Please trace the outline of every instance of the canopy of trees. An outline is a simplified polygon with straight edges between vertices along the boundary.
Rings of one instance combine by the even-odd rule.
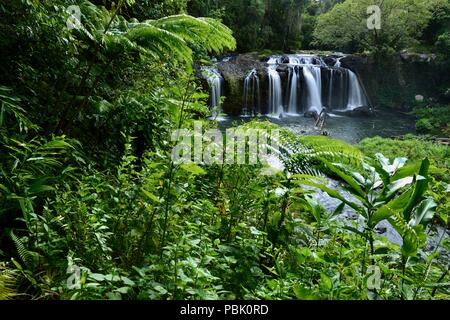
[[[405,49],[420,49],[427,51],[437,51],[441,48],[450,27],[450,5],[448,0],[378,0],[374,1],[364,0],[210,0],[174,0],[170,1],[158,0],[142,0],[122,9],[122,14],[129,18],[133,17],[143,20],[151,18],[157,19],[169,15],[184,13],[200,17],[210,17],[219,19],[232,30],[237,41],[238,50],[242,52],[268,50],[287,52],[303,49],[312,49],[325,50],[330,49],[344,51],[349,53],[366,51],[380,53],[387,53]],[[378,5],[381,11],[381,29],[367,29],[367,20],[371,14],[367,12],[368,6]],[[436,42],[441,34],[440,45]],[[101,0],[97,4],[104,4]]]
[[[447,23],[450,6],[448,0],[435,0],[431,1],[421,0],[382,0],[378,1],[366,0],[349,0],[335,6],[331,11],[320,16],[314,32],[315,44],[320,47],[331,48],[339,48],[344,51],[356,52],[365,51],[396,51],[413,46],[418,43],[425,28],[430,24],[435,13],[434,19],[442,19],[441,14],[447,15]],[[372,4],[380,7],[380,29],[375,28],[371,30],[367,27],[368,9]]]

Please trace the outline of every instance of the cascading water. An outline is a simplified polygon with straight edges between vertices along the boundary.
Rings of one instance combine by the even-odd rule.
[[[289,88],[288,100],[287,113],[293,115],[297,114],[298,110],[298,95],[299,83],[300,79],[299,68],[296,66],[292,66],[294,67],[289,68],[289,77],[288,90]]]
[[[282,87],[280,75],[278,74],[276,65],[274,66],[272,65],[268,67],[269,87],[269,115],[278,117],[283,114],[282,95]]]
[[[318,57],[319,56],[307,55],[303,55],[295,54],[293,55],[287,55],[287,61],[288,59],[290,65],[313,65],[326,66],[326,65],[322,58]]]
[[[267,78],[263,78],[253,68],[244,79],[243,98],[241,115],[250,116],[263,113],[273,117],[288,116],[294,116],[300,113],[313,113],[320,114],[326,106],[327,112],[338,111],[351,111],[361,108],[370,108],[370,103],[363,86],[357,75],[350,69],[343,67],[345,55],[341,54],[336,54],[331,57],[322,58],[318,56],[301,54],[293,54],[289,55],[279,55],[270,57],[267,62]],[[221,83],[222,78],[218,72],[211,71],[207,81],[211,84],[211,96],[212,106],[220,106]],[[262,85],[267,81],[268,92],[260,92]],[[266,103],[260,104],[263,96]],[[235,68],[234,64],[231,70]]]
[[[319,114],[321,113],[323,107],[322,100],[322,89],[321,72],[321,68],[318,66],[305,65],[303,68],[303,73],[307,89],[308,96],[307,99],[307,106],[306,110],[309,111],[315,112]]]
[[[209,85],[210,97],[210,103],[211,117],[215,119],[219,117],[222,111],[222,107],[220,101],[220,97],[222,96],[223,88],[223,78],[219,71],[215,69],[209,68],[203,68],[203,73]]]
[[[348,104],[348,95],[350,90],[349,85],[349,76],[348,69],[342,68],[338,69],[337,68],[338,75],[335,79],[337,90],[335,97],[337,98],[331,106],[331,109],[335,109],[339,110],[346,109],[346,108]]]
[[[244,81],[244,106],[242,111],[242,115],[245,116],[257,115],[260,111],[260,83],[258,75],[256,69],[253,69],[247,76]]]
[[[281,56],[273,56],[268,60],[269,88],[269,103],[268,105],[269,113],[278,115],[282,113],[280,106],[282,106],[283,102],[281,97],[285,97],[284,106],[287,115],[295,115],[300,111],[318,113],[320,114],[325,106],[331,110],[351,111],[361,107],[370,107],[369,103],[359,79],[357,75],[349,69],[343,67],[341,60],[346,57],[343,54],[336,57],[327,64],[322,57],[311,55],[292,54]],[[287,82],[284,86],[286,90],[285,95],[279,93],[280,87],[278,83],[280,78]],[[287,73],[285,77],[281,76],[284,69]]]
[[[281,56],[272,56],[272,58],[271,56],[267,62],[267,64],[272,65],[277,65],[283,63],[282,60],[283,60]]]
[[[357,108],[367,106],[369,105],[367,99],[366,95],[364,94],[358,78],[356,74],[352,71],[351,70],[347,70],[347,71],[349,75],[349,95],[347,107],[346,110],[351,111]]]
[[[330,75],[328,87],[328,98],[327,105],[329,109],[332,109],[333,104],[334,86],[334,81],[335,74],[334,76],[335,71],[334,69],[330,69]]]

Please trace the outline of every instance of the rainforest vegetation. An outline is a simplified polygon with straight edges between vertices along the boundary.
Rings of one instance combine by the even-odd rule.
[[[172,131],[181,128],[193,129],[194,121],[200,121],[204,129],[220,127],[218,121],[210,120],[209,93],[198,71],[215,57],[248,52],[264,54],[297,52],[301,50],[339,51],[365,55],[381,62],[387,57],[406,51],[433,55],[440,69],[450,71],[450,2],[444,0],[164,0],[8,0],[0,5],[0,299],[125,299],[281,299],[422,300],[450,298],[449,251],[449,163],[450,83],[440,83],[434,98],[417,99],[405,113],[416,119],[415,133],[399,137],[368,137],[353,145],[331,137],[301,135],[259,116],[239,127],[280,131],[279,144],[291,151],[280,169],[267,176],[267,165],[179,164],[172,162]],[[368,5],[380,5],[382,30],[367,30],[366,22]],[[315,195],[320,192],[339,204],[331,211]],[[388,228],[400,239],[394,242],[380,230]],[[78,7],[81,20],[73,18]]]

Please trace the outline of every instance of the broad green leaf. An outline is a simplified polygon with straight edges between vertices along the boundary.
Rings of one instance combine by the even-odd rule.
[[[299,285],[295,285],[293,288],[294,293],[297,299],[302,300],[316,300],[317,298],[312,290]]]
[[[142,191],[146,197],[150,198],[149,199],[155,203],[159,203],[159,198],[150,192],[144,189],[142,189]]]
[[[332,280],[329,276],[324,273],[322,273],[320,274],[321,280],[320,286],[322,290],[326,292],[330,292],[331,291],[333,286],[332,281]]]
[[[337,215],[335,216],[342,214],[343,212],[344,207],[345,209],[345,203],[341,203],[335,210],[333,213],[333,215]]]
[[[107,295],[108,299],[113,300],[122,300],[122,297],[120,293],[118,292],[111,292],[107,293]]]
[[[430,165],[428,158],[422,161],[421,167],[418,174],[426,179],[421,179],[416,181],[414,188],[414,192],[409,201],[403,212],[403,216],[407,222],[410,218],[411,213],[414,207],[422,200],[423,196],[427,190],[428,186],[428,172]]]
[[[90,278],[96,281],[99,281],[100,282],[105,280],[105,276],[102,274],[95,273],[91,273],[87,276]]]
[[[408,226],[413,227],[419,225],[419,224],[426,225],[431,221],[434,216],[437,206],[437,205],[433,199],[429,198],[420,203],[419,205],[413,213],[411,219]]]
[[[417,252],[419,241],[416,234],[414,230],[410,229],[406,230],[406,234],[402,235],[403,240],[403,244],[401,250],[403,256],[406,257],[414,256]]]
[[[394,175],[391,180],[394,181],[405,178],[411,176],[417,175],[419,172],[421,166],[421,162],[415,162],[417,163],[410,164],[403,167],[397,171]]]
[[[313,187],[315,187],[326,193],[330,196],[332,197],[340,200],[351,207],[352,208],[359,212],[364,214],[364,210],[358,205],[346,199],[337,191],[326,186],[322,184],[318,183],[308,180],[297,180],[293,181],[301,185],[305,185]]]
[[[321,160],[326,166],[326,167],[334,173],[340,178],[348,184],[350,185],[352,193],[357,193],[361,198],[365,199],[367,195],[366,194],[362,189],[361,187],[355,179],[345,173],[336,166],[325,160]]]
[[[183,170],[188,172],[194,175],[206,175],[207,173],[204,169],[195,164],[182,164],[181,167]]]
[[[398,197],[378,209],[369,220],[368,224],[371,227],[375,227],[379,222],[388,218],[403,210],[403,209],[407,204],[410,200],[410,198],[414,190],[411,188]]]

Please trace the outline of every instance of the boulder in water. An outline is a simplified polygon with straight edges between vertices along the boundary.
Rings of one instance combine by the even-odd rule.
[[[318,119],[319,115],[316,111],[308,111],[304,113],[304,117],[307,118],[314,118],[316,120]]]

